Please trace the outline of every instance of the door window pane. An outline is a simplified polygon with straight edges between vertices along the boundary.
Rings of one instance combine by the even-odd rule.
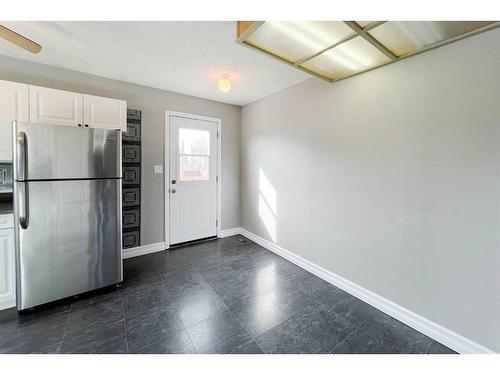
[[[206,130],[202,130],[186,128],[179,128],[179,169],[179,181],[209,181],[209,176],[210,142],[210,132]]]
[[[210,136],[209,131],[204,130],[200,130],[185,128],[179,128],[179,154],[183,155],[210,155],[209,144],[210,146]]]
[[[180,165],[179,171],[181,172],[179,177],[180,181],[209,181],[209,156],[200,156],[184,155],[180,155],[179,161]]]

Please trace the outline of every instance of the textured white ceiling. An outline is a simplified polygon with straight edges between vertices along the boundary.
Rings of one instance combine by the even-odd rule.
[[[136,22],[0,22],[4,25],[42,45],[42,51],[35,55],[25,51],[0,39],[0,54],[124,81],[238,105],[244,105],[306,79],[311,76],[235,43],[235,22]],[[217,82],[223,73],[228,74],[232,83],[232,90],[224,95],[217,88]]]

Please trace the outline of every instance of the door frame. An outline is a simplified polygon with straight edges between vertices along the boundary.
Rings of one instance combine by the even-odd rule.
[[[170,181],[170,116],[180,117],[197,120],[209,121],[217,123],[217,171],[216,171],[218,178],[216,185],[217,192],[216,195],[216,234],[218,238],[221,230],[221,211],[222,207],[221,202],[221,184],[222,180],[221,155],[221,148],[222,132],[221,128],[222,120],[218,118],[168,110],[165,110],[165,117],[164,138],[165,142],[164,153],[164,195],[165,199],[164,212],[164,233],[166,250],[170,247],[170,219],[169,221],[170,199],[169,189]]]

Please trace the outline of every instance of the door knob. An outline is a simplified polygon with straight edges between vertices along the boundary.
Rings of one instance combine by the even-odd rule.
[[[171,193],[176,193],[176,189],[171,189]]]
[[[176,184],[176,180],[174,179],[172,180],[171,181],[172,184]]]

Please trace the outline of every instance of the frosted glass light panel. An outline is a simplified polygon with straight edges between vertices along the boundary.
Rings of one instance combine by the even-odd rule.
[[[374,21],[356,21],[357,24],[363,28],[364,28],[373,22]]]
[[[353,34],[353,30],[344,23],[339,21],[267,21],[256,29],[245,41],[247,43],[271,53],[284,59],[292,63],[322,50],[323,49],[336,43],[347,36]]]
[[[312,59],[305,62],[300,66],[329,79],[339,79],[371,68],[391,61],[389,58],[364,39],[359,36],[347,42],[343,43],[332,49]]]
[[[209,167],[210,145],[210,135],[209,131],[185,128],[179,128],[179,181],[205,181],[209,180]]]
[[[368,32],[398,57],[418,50],[426,46],[464,34],[492,23],[491,21],[389,21],[373,29]]]

